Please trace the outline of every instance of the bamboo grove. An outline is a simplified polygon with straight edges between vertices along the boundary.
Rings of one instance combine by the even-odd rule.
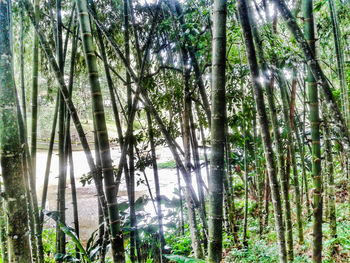
[[[350,262],[350,103],[350,1],[344,0],[103,0],[0,0],[0,153],[1,157],[0,242],[2,263],[61,262]]]

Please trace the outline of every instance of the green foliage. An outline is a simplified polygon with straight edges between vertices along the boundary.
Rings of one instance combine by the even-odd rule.
[[[252,262],[267,263],[278,263],[279,261],[278,248],[276,243],[272,245],[263,240],[260,240],[253,243],[250,243],[248,249],[237,249],[235,248],[229,252],[225,262],[229,262],[233,263],[237,262],[244,263]],[[303,262],[309,262],[306,256],[299,256],[299,255],[295,257],[294,262],[302,263]]]
[[[349,257],[350,245],[350,222],[347,220],[343,220],[339,211],[337,211],[337,216],[338,220],[337,225],[337,238],[330,238],[330,231],[329,224],[324,225],[324,233],[325,239],[323,243],[325,260],[323,262],[327,263],[338,262],[344,262]],[[348,210],[348,206],[344,205],[344,209]]]
[[[73,241],[69,239],[66,245],[66,253],[65,255],[61,254],[56,254],[56,229],[52,228],[48,228],[50,229],[44,229],[43,232],[43,246],[45,258],[45,262],[48,263],[54,263],[56,262],[55,258],[61,258],[65,260],[65,262],[73,262],[77,260],[73,255],[75,255],[76,251],[75,250],[75,245]]]
[[[206,261],[199,259],[195,259],[182,256],[178,255],[164,255],[165,257],[171,261],[177,262],[180,263],[192,263],[199,262],[199,263],[203,262],[205,263]]]
[[[161,169],[174,169],[176,168],[176,164],[174,160],[169,160],[169,161],[161,163],[158,163],[158,168]]]
[[[70,228],[60,221],[58,214],[56,211],[49,211],[43,210],[44,214],[50,218],[56,221],[59,225],[61,230],[68,236],[69,236],[79,250],[81,254],[88,263],[90,263],[91,262],[89,257],[88,256],[86,251],[82,245],[73,229]],[[70,255],[64,255],[56,252],[55,257],[57,259],[69,260],[73,257]]]
[[[166,235],[166,241],[167,245],[171,248],[171,254],[178,255],[183,255],[188,256],[190,255],[192,250],[191,243],[191,239],[190,232],[188,224],[186,224],[185,227],[185,233],[183,236],[179,236],[179,231],[175,231],[174,233]]]

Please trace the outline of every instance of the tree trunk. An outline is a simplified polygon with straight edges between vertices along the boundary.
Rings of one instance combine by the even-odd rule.
[[[179,169],[180,168],[176,167],[177,175],[178,189],[179,193],[180,209],[180,224],[181,234],[184,235],[184,221],[183,204],[182,191],[180,175]]]
[[[200,160],[198,150],[198,142],[196,136],[196,131],[192,110],[192,104],[191,102],[190,119],[191,141],[193,159],[194,161],[194,170],[195,170],[197,186],[199,199],[199,204],[201,207],[200,211],[204,212],[204,219],[205,224],[202,225],[202,227],[204,251],[207,251],[208,240],[207,237],[208,231],[205,202],[204,193],[205,184],[204,183],[202,178]]]
[[[66,208],[65,201],[66,177],[66,169],[65,142],[65,102],[61,93],[59,100],[58,131],[58,137],[59,167],[58,183],[57,198],[57,210],[59,214],[59,218],[62,223],[65,223],[65,212]],[[63,44],[62,41],[62,21],[61,8],[62,2],[61,0],[57,0],[56,3],[57,26],[56,53],[57,62],[62,75],[64,74]],[[65,234],[60,228],[58,221],[56,224],[56,253],[65,254],[65,245],[66,241]],[[57,262],[62,262],[62,260],[57,260]]]
[[[285,242],[285,235],[281,202],[280,193],[274,160],[274,154],[270,135],[268,122],[263,95],[262,88],[258,81],[259,77],[259,69],[257,61],[251,28],[248,16],[248,12],[246,2],[245,0],[238,0],[238,10],[242,28],[243,30],[243,37],[246,47],[246,51],[253,85],[254,91],[254,95],[259,122],[261,129],[261,134],[263,142],[265,156],[267,165],[270,184],[274,209],[275,221],[279,250],[280,262],[287,262],[287,256]]]
[[[285,122],[287,131],[287,135],[289,146],[290,153],[291,157],[291,162],[293,170],[293,179],[294,183],[295,199],[297,214],[298,233],[299,243],[302,244],[304,243],[303,231],[302,214],[300,200],[300,193],[299,180],[296,161],[295,146],[294,141],[293,130],[291,126],[290,119],[290,114],[288,105],[287,90],[286,84],[284,78],[283,80],[282,72],[278,73],[280,92],[281,92],[282,104]]]
[[[151,116],[149,112],[147,112],[148,131],[151,150],[152,162],[153,171],[154,175],[154,179],[156,194],[157,211],[158,221],[159,232],[161,248],[161,252],[164,252],[165,243],[163,225],[163,221],[162,223],[163,216],[161,206],[161,200],[160,189],[158,171],[157,163],[155,146],[153,129],[152,124],[152,120]],[[161,258],[162,257],[162,253],[161,254]]]
[[[31,262],[31,255],[28,231],[28,220],[24,182],[22,160],[22,153],[17,116],[17,108],[15,94],[15,90],[13,66],[12,39],[12,32],[10,4],[12,3],[8,0],[0,2],[0,106],[0,124],[1,158],[2,176],[5,190],[7,217],[7,233],[9,245],[9,257],[11,262],[19,263],[24,262]]]
[[[183,122],[183,140],[185,156],[184,160],[187,177],[190,180],[188,185],[192,185],[192,179],[191,170],[192,166],[191,161],[191,141],[190,118],[191,105],[190,86],[190,76],[189,61],[187,51],[183,49],[182,51],[183,67],[184,91],[184,106],[182,118]],[[192,247],[196,258],[203,258],[203,253],[201,245],[200,236],[197,225],[196,218],[195,208],[196,204],[195,205],[191,197],[190,190],[186,184],[186,198],[188,210],[188,215],[189,223],[191,231]]]
[[[227,169],[226,173],[224,177],[224,182],[225,198],[224,203],[227,204],[228,216],[228,223],[230,227],[230,231],[234,238],[236,244],[238,244],[239,240],[237,231],[236,226],[236,212],[234,198],[233,182],[232,177],[231,156],[231,151],[229,138],[228,133],[228,126],[226,122],[225,133],[225,139],[226,137],[225,146],[226,162]]]
[[[258,189],[258,200],[257,205],[259,220],[259,234],[260,238],[262,238],[264,225],[263,227],[263,195],[264,173],[261,173],[260,163],[257,151],[259,145],[258,144],[258,139],[256,123],[256,114],[254,110],[253,123],[254,144],[255,165],[255,171],[257,179]]]
[[[37,133],[37,129],[38,97],[38,86],[39,64],[39,43],[37,34],[34,34],[33,47],[33,65],[32,70],[33,68],[32,77],[32,99],[31,103],[32,109],[31,134],[31,149],[32,165],[34,178],[30,179],[34,181],[33,185],[35,185],[36,165],[36,155]],[[40,13],[39,4],[39,0],[35,0],[34,3],[35,18],[38,23],[39,21],[39,11]],[[35,191],[35,189],[32,190]]]
[[[20,6],[20,71],[21,89],[22,109],[22,113],[24,121],[25,127],[27,130],[27,118],[26,113],[27,115],[26,102],[25,87],[24,64],[24,11],[22,6]]]
[[[320,133],[319,104],[317,81],[317,75],[313,73],[313,69],[309,63],[307,79],[309,100],[310,106],[310,123],[311,129],[312,151],[312,164],[313,194],[313,210],[314,214],[313,223],[313,251],[312,260],[316,263],[322,262],[322,188],[321,165]],[[316,51],[315,40],[315,33],[313,15],[313,0],[304,0],[303,5],[303,11],[305,24],[304,25],[305,37],[308,42],[311,54],[315,57]]]
[[[136,217],[134,204],[135,202],[135,178],[134,155],[134,147],[133,122],[130,122],[131,128],[130,133],[126,136],[128,136],[127,141],[129,141],[128,149],[129,167],[127,176],[129,204],[130,210],[130,225],[132,229],[130,233],[130,256],[131,262],[136,262],[136,255],[140,262],[140,259],[138,241],[138,235]],[[129,32],[129,19],[128,4],[128,0],[123,0],[124,26],[125,57],[127,65],[130,66],[130,55]],[[131,80],[130,75],[126,70],[126,78],[127,100],[128,110],[127,114],[129,117],[131,112],[133,101],[132,103]]]
[[[125,262],[123,239],[120,223],[117,199],[114,178],[112,162],[110,152],[108,136],[106,125],[103,102],[99,80],[92,36],[91,31],[90,22],[86,0],[76,0],[78,9],[80,26],[85,56],[85,60],[89,75],[89,79],[92,99],[94,122],[94,124],[100,150],[102,169],[108,210],[108,214],[110,222],[111,243],[113,260],[115,262]]]
[[[265,226],[265,231],[263,232],[267,233],[268,232],[268,228],[267,227],[269,224],[269,203],[271,199],[270,194],[271,196],[270,182],[267,169],[265,171],[264,169],[265,179],[265,199],[264,216],[264,221],[263,225]]]
[[[43,228],[44,220],[44,216],[43,209],[46,209],[47,194],[49,182],[49,179],[51,164],[52,157],[54,145],[56,130],[58,114],[59,103],[60,91],[58,91],[57,94],[56,99],[56,103],[54,113],[51,130],[49,145],[47,156],[46,166],[45,171],[43,189],[41,201],[40,220],[41,228]]]
[[[226,0],[214,0],[213,27],[212,67],[212,93],[211,146],[210,172],[209,191],[209,262],[217,263],[221,261],[222,257],[222,231],[223,209],[223,181],[225,174],[224,159],[225,161],[225,134],[226,112],[225,93],[226,51],[226,25],[227,5]]]
[[[323,102],[322,109],[322,115],[323,123],[325,152],[325,173],[327,178],[327,182],[323,182],[328,184],[328,191],[325,191],[326,197],[328,200],[328,207],[329,223],[331,235],[332,238],[336,238],[337,236],[336,208],[335,205],[335,190],[334,171],[332,151],[332,145],[330,127],[329,121],[330,117],[326,106]]]
[[[244,144],[244,193],[244,211],[243,232],[243,245],[246,249],[248,246],[247,237],[248,217],[248,174],[247,153],[247,127],[246,122],[244,119],[242,130],[243,128]],[[242,103],[243,118],[245,118],[244,101],[244,91],[242,91],[243,100]]]

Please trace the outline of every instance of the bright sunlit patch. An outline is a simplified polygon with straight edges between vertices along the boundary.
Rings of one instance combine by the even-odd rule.
[[[152,4],[158,3],[157,2],[157,0],[141,0],[139,1],[141,5]]]
[[[264,84],[265,80],[266,79],[262,76],[259,76],[257,79],[257,80],[260,84]]]
[[[291,80],[293,76],[293,73],[291,69],[285,68],[283,70],[283,74],[286,80]]]

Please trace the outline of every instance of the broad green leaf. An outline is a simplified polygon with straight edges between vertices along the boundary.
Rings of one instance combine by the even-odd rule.
[[[51,211],[43,210],[43,213],[47,216],[54,220],[58,223],[60,228],[65,234],[69,236],[76,245],[80,252],[88,263],[92,263],[91,262],[84,248],[73,230],[61,222],[57,211]]]

